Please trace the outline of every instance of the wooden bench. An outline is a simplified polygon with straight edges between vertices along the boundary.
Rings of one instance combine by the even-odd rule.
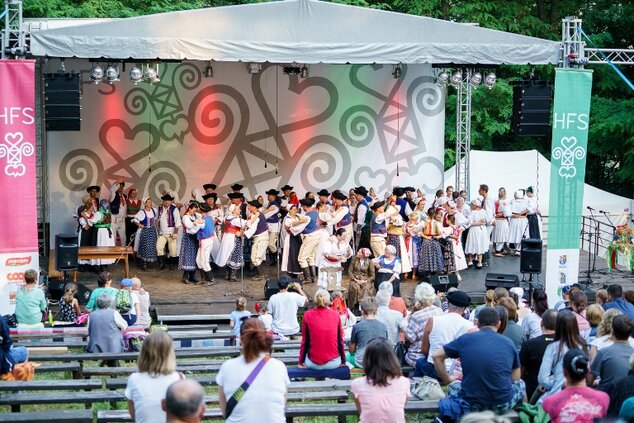
[[[68,390],[95,390],[102,389],[103,385],[101,380],[85,379],[87,380],[45,380],[23,381],[7,381],[0,383],[0,391],[12,392],[25,391],[45,391]]]
[[[132,247],[124,246],[126,247],[118,246],[80,246],[78,249],[78,260],[114,259],[115,260],[124,259],[125,273],[126,278],[129,278],[129,263],[128,256],[133,254],[133,250]],[[74,282],[77,282],[77,269],[73,273],[73,278]]]
[[[311,381],[291,382],[289,388],[289,392],[294,391],[316,391],[339,390],[349,390],[352,380],[325,380],[323,381]],[[127,378],[111,378],[105,380],[106,389],[116,390],[117,389],[124,389],[127,385]],[[216,386],[216,376],[195,376],[187,378],[190,379],[195,380],[204,386]],[[91,381],[93,379],[86,379]]]
[[[229,314],[184,314],[186,315],[178,314],[171,315],[169,314],[158,314],[158,322],[161,324],[170,324],[174,326],[178,325],[180,321],[184,323],[187,322],[224,323],[230,322]]]
[[[21,423],[19,422],[32,423],[93,423],[93,410],[58,410],[53,413],[49,411],[45,412],[12,413],[0,413],[0,422]]]

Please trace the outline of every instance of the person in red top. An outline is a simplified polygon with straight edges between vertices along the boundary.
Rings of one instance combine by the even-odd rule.
[[[543,408],[549,415],[553,423],[568,422],[589,423],[602,418],[606,415],[609,406],[610,398],[605,392],[586,387],[586,378],[589,366],[588,357],[581,349],[570,349],[563,357],[563,368],[565,380],[565,389],[546,398],[543,402]]]
[[[330,308],[330,296],[327,290],[318,289],[313,300],[317,307],[306,312],[303,317],[302,328],[302,337],[298,367],[319,370],[329,370],[346,365],[346,360],[340,314]]]

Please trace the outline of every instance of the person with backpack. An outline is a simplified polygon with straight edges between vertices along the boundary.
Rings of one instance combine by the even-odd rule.
[[[131,288],[133,284],[133,279],[125,278],[120,281],[120,288],[117,293],[115,299],[115,308],[130,327],[135,324],[140,313],[140,301],[137,293],[132,291]]]

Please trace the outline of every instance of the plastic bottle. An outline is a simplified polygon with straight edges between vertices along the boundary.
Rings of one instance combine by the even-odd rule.
[[[48,322],[52,327],[53,323],[53,315],[51,310],[49,310],[48,315]]]

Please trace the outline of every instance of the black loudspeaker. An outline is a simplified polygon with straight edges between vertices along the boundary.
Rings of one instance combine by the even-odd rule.
[[[521,240],[520,273],[541,273],[542,269],[542,239],[531,239],[530,238]]]
[[[78,263],[78,239],[77,234],[57,234],[55,238],[55,268],[59,271],[63,271],[76,270]]]
[[[79,131],[81,126],[80,83],[80,75],[73,73],[50,73],[44,75],[44,84],[45,96],[44,101],[45,109],[46,131]]]
[[[549,81],[529,80],[527,81],[522,81],[513,88],[514,95],[512,125],[514,132],[517,137],[526,136],[531,136],[535,137],[546,136],[551,133],[550,120],[550,113],[552,98],[552,89]]]
[[[48,299],[53,300],[59,301],[63,297],[65,290],[65,284],[71,282],[66,282],[66,283],[62,280],[51,280],[49,279],[46,284],[48,293]],[[78,281],[77,286],[77,291],[76,296],[80,304],[83,305],[87,304],[90,298],[92,291],[88,288],[82,283]]]
[[[485,286],[487,290],[494,289],[498,287],[503,287],[507,289],[519,286],[519,277],[515,274],[488,273],[487,272],[485,282]]]
[[[270,278],[266,280],[264,287],[264,292],[265,300],[269,300],[271,296],[279,292],[278,283],[278,278]],[[300,283],[299,279],[295,279],[291,278],[291,283]],[[298,292],[291,287],[287,290],[290,292]]]
[[[447,275],[429,275],[429,282],[432,286],[436,292],[446,292],[449,288],[453,287],[458,288],[458,282],[457,275],[453,274]]]

